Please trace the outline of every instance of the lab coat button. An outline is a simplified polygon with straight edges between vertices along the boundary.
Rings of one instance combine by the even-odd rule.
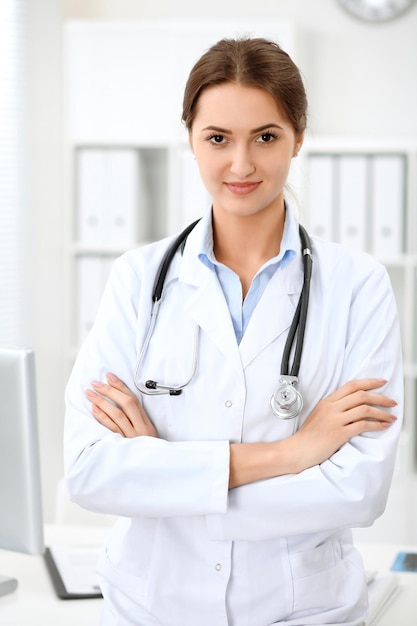
[[[225,403],[225,405],[228,409],[229,408],[232,406],[232,402],[231,400],[227,400]]]
[[[219,572],[220,570],[221,572],[222,567],[223,566],[219,563],[218,562],[215,566],[215,570]]]

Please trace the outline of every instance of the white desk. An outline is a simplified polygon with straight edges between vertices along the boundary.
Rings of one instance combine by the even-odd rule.
[[[378,626],[416,626],[417,622],[417,573],[403,573],[396,572],[400,580],[400,590],[398,595],[387,609],[383,616],[378,623]],[[366,570],[377,570],[381,572],[389,571],[392,564],[398,552],[403,551],[417,552],[417,546],[409,546],[389,544],[371,543],[362,544],[356,541],[357,547],[361,553]]]
[[[60,600],[56,595],[43,557],[27,555],[5,551],[0,551],[0,573],[18,579],[18,587],[16,591],[0,598],[0,626],[93,626],[98,625],[102,599]],[[49,527],[45,529],[45,544],[96,544],[104,541],[109,529],[105,527],[80,526],[66,527]]]
[[[61,600],[57,598],[43,558],[4,551],[0,551],[0,573],[18,578],[18,590],[0,598],[0,626],[98,626],[102,599],[84,600]],[[377,626],[414,626],[417,622],[417,574],[404,573],[400,575],[401,592],[379,622]],[[72,526],[74,527],[47,527],[45,533],[45,544],[94,544],[104,541],[109,529],[104,527]],[[398,551],[410,549],[410,547],[384,544],[357,544],[363,556],[366,568],[371,570],[388,571]]]

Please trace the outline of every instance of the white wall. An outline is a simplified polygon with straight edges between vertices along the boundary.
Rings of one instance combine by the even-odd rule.
[[[61,54],[61,27],[64,19],[131,19],[238,18],[243,19],[250,17],[294,21],[300,28],[308,53],[300,65],[306,80],[310,103],[310,130],[315,136],[326,134],[406,137],[417,136],[417,83],[416,78],[417,56],[417,5],[401,18],[388,24],[373,25],[362,23],[348,16],[338,5],[337,0],[237,0],[212,0],[208,3],[183,0],[32,0],[32,51],[33,169],[34,243],[33,286],[29,299],[32,310],[32,343],[37,353],[38,391],[45,518],[49,521],[52,516],[56,484],[62,472],[62,446],[63,400],[66,365],[63,345],[65,308],[62,283],[64,227],[62,172],[62,147]]]
[[[313,134],[361,135],[376,136],[381,134],[399,137],[417,136],[417,82],[416,78],[417,56],[417,4],[399,19],[383,24],[367,24],[350,17],[339,5],[337,0],[257,0],[214,0],[204,3],[193,0],[141,0],[64,0],[64,18],[108,19],[203,18],[269,18],[294,21],[300,27],[309,55],[300,65],[306,80],[310,103],[310,129]]]

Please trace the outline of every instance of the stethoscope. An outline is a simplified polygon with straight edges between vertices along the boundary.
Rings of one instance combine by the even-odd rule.
[[[300,393],[296,388],[303,346],[307,315],[312,267],[312,256],[310,239],[305,229],[299,224],[304,274],[303,286],[285,345],[281,363],[281,370],[278,387],[270,401],[272,411],[275,416],[282,419],[292,419],[299,415],[303,407],[303,399]],[[168,394],[172,396],[179,396],[185,387],[190,384],[196,374],[199,338],[198,325],[196,329],[190,376],[187,381],[179,385],[169,385],[160,383],[154,380],[148,380],[143,384],[137,380],[154,331],[167,273],[177,250],[185,245],[188,235],[200,220],[196,220],[185,228],[172,243],[164,255],[157,271],[152,294],[152,307],[150,324],[137,363],[134,380],[136,388],[142,393],[148,395],[155,395]],[[295,338],[296,342],[292,366],[289,369],[289,362]]]

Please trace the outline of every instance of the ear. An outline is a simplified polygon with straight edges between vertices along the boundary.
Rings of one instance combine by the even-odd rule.
[[[305,135],[304,131],[302,134],[297,137],[294,149],[293,157],[294,157],[298,156],[303,144],[305,136]]]
[[[192,132],[193,131],[189,130],[188,135],[188,142],[191,150],[194,155],[193,145],[192,136]]]

